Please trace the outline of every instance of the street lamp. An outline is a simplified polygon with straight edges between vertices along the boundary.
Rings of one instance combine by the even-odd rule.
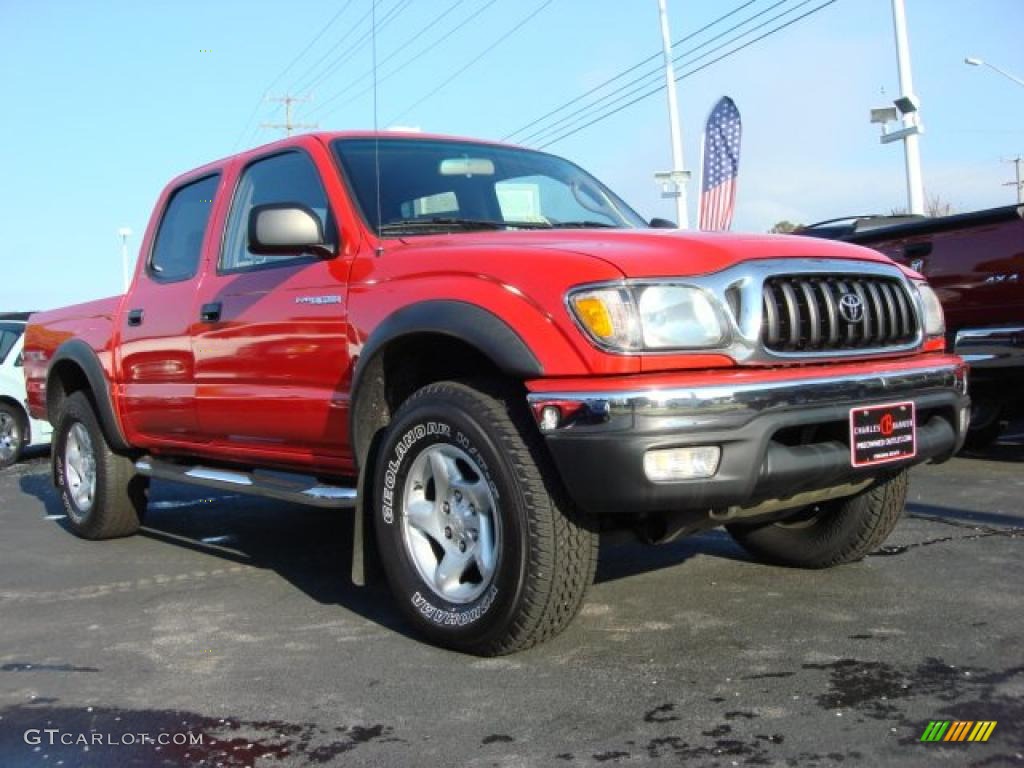
[[[976,57],[965,57],[964,61],[967,65],[980,67],[982,66],[986,66],[1009,79],[1013,81],[1019,85],[1024,86],[1024,80],[988,62]]]
[[[125,293],[128,290],[131,278],[128,255],[127,242],[128,238],[132,235],[132,230],[127,227],[122,227],[118,229],[117,234],[121,237],[122,243],[122,249],[121,253],[122,259],[123,279]]]

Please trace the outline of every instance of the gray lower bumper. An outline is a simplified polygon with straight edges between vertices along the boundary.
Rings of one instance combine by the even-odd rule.
[[[594,513],[635,513],[745,507],[765,501],[861,481],[932,459],[948,459],[962,444],[969,407],[965,364],[948,364],[933,367],[834,377],[659,390],[534,393],[528,399],[566,486],[578,505]],[[848,418],[851,407],[911,400],[917,408],[918,453],[915,457],[876,467],[851,467]],[[654,483],[644,474],[643,457],[649,449],[720,445],[722,458],[716,475],[708,479]],[[565,416],[556,424],[543,416],[546,407],[555,406]]]

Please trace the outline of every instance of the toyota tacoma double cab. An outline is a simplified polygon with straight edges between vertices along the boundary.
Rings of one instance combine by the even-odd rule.
[[[1024,227],[1024,205],[1009,206],[938,217],[910,216],[871,216],[834,220],[802,228],[799,234],[839,239],[875,249],[925,276],[936,292],[945,310],[949,346],[970,364],[972,413],[966,444],[968,448],[983,449],[999,437],[1007,421],[1024,413]]]
[[[943,309],[921,276],[866,248],[811,238],[689,233],[652,227],[595,178],[562,158],[510,146],[455,138],[386,133],[308,133],[202,166],[171,181],[156,203],[126,295],[34,315],[27,331],[25,369],[32,412],[54,424],[53,475],[72,531],[91,540],[130,535],[140,528],[151,477],[351,511],[356,531],[355,561],[382,570],[407,621],[433,642],[476,654],[506,654],[554,636],[572,620],[594,575],[600,532],[631,529],[653,543],[723,525],[756,559],[792,566],[822,568],[861,559],[886,539],[904,508],[910,466],[948,458],[960,447],[969,410],[965,364],[945,350]]]

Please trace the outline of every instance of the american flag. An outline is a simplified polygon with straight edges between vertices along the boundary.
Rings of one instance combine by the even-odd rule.
[[[730,228],[734,210],[742,128],[740,114],[734,102],[728,97],[723,97],[716,105],[709,116],[706,127],[703,145],[701,196],[700,200],[699,229],[709,231],[724,231]]]

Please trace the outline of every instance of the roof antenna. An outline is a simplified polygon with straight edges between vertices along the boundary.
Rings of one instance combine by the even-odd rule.
[[[371,11],[371,33],[373,92],[373,119],[374,141],[374,158],[376,186],[376,235],[380,237],[382,225],[381,178],[379,144],[378,109],[377,47],[376,42],[376,10],[377,0],[372,0]],[[375,249],[375,256],[380,257],[383,253],[383,247],[378,244]]]

